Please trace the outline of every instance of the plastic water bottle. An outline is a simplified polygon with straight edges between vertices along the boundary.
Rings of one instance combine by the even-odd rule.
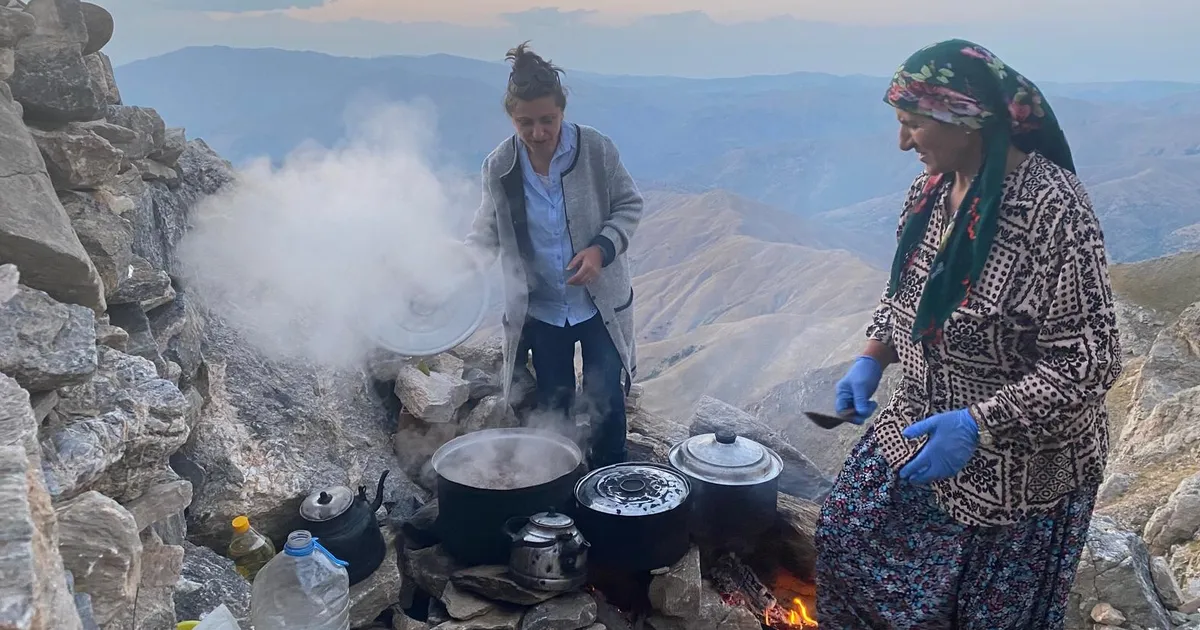
[[[255,630],[349,630],[349,579],[344,562],[336,558],[305,530],[297,530],[289,535],[283,551],[270,560],[259,572],[253,584],[251,603],[251,620]]]

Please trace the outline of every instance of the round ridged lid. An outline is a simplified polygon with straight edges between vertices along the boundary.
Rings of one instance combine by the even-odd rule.
[[[575,488],[576,499],[582,507],[603,513],[621,516],[642,516],[670,511],[681,505],[689,497],[691,489],[688,480],[678,472],[664,466],[646,463],[621,463],[594,470],[579,481]]]

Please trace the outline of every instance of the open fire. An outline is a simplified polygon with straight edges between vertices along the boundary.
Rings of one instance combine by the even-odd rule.
[[[819,627],[815,614],[815,585],[799,578],[783,567],[776,568],[772,573],[769,587],[754,569],[735,554],[729,553],[718,559],[710,569],[709,575],[725,603],[731,606],[744,607],[760,619],[762,625],[773,630],[799,630]]]

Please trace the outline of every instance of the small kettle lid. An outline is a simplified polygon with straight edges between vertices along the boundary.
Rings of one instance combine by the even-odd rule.
[[[354,502],[355,496],[350,488],[343,486],[334,486],[322,489],[309,495],[302,503],[299,510],[301,517],[310,522],[322,522],[331,520],[346,512]]]
[[[572,518],[564,514],[551,511],[536,514],[530,517],[530,524],[547,529],[567,529],[574,526],[574,522]]]

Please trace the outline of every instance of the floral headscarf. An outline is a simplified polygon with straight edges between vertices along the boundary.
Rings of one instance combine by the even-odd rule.
[[[883,101],[901,110],[981,131],[984,142],[984,161],[960,207],[949,239],[936,257],[916,314],[913,339],[917,341],[933,338],[977,282],[988,257],[997,228],[1010,144],[1026,152],[1036,151],[1066,170],[1075,171],[1070,148],[1053,112],[1037,86],[982,47],[966,40],[947,40],[915,52],[896,72]],[[910,265],[926,231],[943,175],[930,176],[902,231],[892,267],[889,296],[899,290],[901,273]]]

